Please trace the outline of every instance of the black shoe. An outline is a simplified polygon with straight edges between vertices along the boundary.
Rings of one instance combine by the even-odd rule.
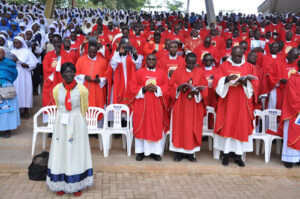
[[[177,162],[181,161],[183,157],[181,153],[175,153],[175,155],[173,161]]]
[[[136,157],[136,161],[142,161],[144,158],[144,153],[137,153]]]
[[[241,158],[242,157],[237,157],[235,158],[235,162],[238,166],[242,167],[245,167],[245,165]]]
[[[3,138],[10,138],[11,136],[11,132],[9,131],[5,131],[3,135]]]
[[[222,165],[227,166],[229,165],[229,157],[227,155],[223,155],[222,161]]]
[[[190,162],[196,162],[197,160],[194,156],[194,154],[187,154],[186,157]]]
[[[161,156],[160,155],[152,154],[150,156],[153,160],[157,161],[161,161]]]
[[[288,162],[284,162],[284,166],[287,168],[289,168],[289,169],[293,167],[293,163]]]

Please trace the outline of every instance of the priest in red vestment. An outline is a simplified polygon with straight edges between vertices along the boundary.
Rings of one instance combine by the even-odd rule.
[[[283,50],[282,50],[284,54],[288,54],[289,51],[294,47],[298,47],[298,42],[295,42],[291,39],[293,39],[293,32],[291,31],[287,31],[289,32],[286,32],[285,40],[284,42],[284,46]]]
[[[155,32],[154,35],[153,39],[150,39],[150,41],[146,42],[143,48],[144,57],[150,54],[155,54],[158,60],[158,57],[161,58],[164,56],[164,52],[165,44],[161,37],[161,34],[159,32]]]
[[[129,102],[128,83],[133,76],[136,70],[140,69],[143,60],[143,56],[138,54],[136,50],[130,43],[128,37],[122,37],[119,45],[113,55],[110,61],[108,69],[108,104],[128,104]]]
[[[184,50],[186,53],[187,55],[190,52],[196,53],[195,50],[198,46],[202,44],[202,40],[199,35],[197,30],[195,29],[193,29],[190,34],[184,42]]]
[[[167,113],[167,108],[166,101],[168,98],[168,79],[164,71],[156,67],[156,58],[154,54],[149,54],[146,59],[146,66],[137,71],[133,76],[129,83],[129,90],[132,97],[131,103],[133,106],[133,134],[135,137],[135,146],[136,160],[139,161],[143,160],[145,156],[149,156],[155,160],[160,162],[164,148],[166,128],[168,130],[169,123]]]
[[[265,74],[263,70],[259,64],[257,64],[257,53],[253,51],[251,51],[247,56],[247,62],[253,65],[254,68],[258,78],[258,87],[257,91],[258,95],[258,100],[256,101],[254,101],[254,109],[264,110],[266,107],[265,108],[265,102],[267,95],[265,92],[266,89],[264,89],[265,85]],[[264,103],[262,103],[263,101]]]
[[[208,53],[204,55],[203,61],[205,76],[208,83],[208,98],[205,99],[205,105],[208,106],[212,107],[216,109],[217,105],[217,101],[218,97],[212,85],[214,77],[214,73],[215,74],[217,70],[214,65],[214,59],[210,53]]]
[[[63,63],[70,62],[74,64],[75,64],[73,56],[70,56],[70,53],[62,49],[61,50],[62,43],[62,39],[60,35],[56,34],[55,33],[52,37],[52,43],[55,49],[54,51],[51,51],[46,54],[43,61],[43,73],[44,79],[42,97],[43,95],[42,103],[42,107],[46,106],[55,105],[55,102],[53,98],[52,91],[53,89],[57,84],[62,82],[62,79],[60,73],[60,68]]]
[[[291,75],[288,82],[287,82],[284,95],[284,99],[282,109],[281,121],[283,124],[283,137],[284,141],[283,143],[282,160],[287,168],[292,168],[293,163],[299,163],[300,161],[300,103],[300,61],[298,61],[298,72]]]
[[[106,103],[106,90],[105,88],[107,76],[107,61],[101,56],[97,56],[98,47],[96,43],[90,43],[88,50],[88,55],[85,55],[79,58],[76,64],[76,80],[82,83],[89,91],[89,106],[94,107],[98,107],[103,108]]]
[[[173,74],[170,81],[170,94],[174,101],[171,117],[170,132],[170,151],[174,151],[175,153],[174,161],[178,162],[185,157],[190,161],[194,162],[198,160],[194,156],[194,152],[200,151],[202,140],[203,117],[206,111],[204,101],[208,94],[207,90],[207,82],[204,71],[198,67],[195,67],[197,60],[196,54],[190,52],[186,57],[186,67],[179,67]]]
[[[282,105],[285,86],[286,83],[292,73],[296,73],[297,71],[298,66],[297,65],[297,61],[299,57],[299,49],[297,48],[292,48],[287,55],[285,60],[282,62],[273,62],[273,66],[271,66],[270,74],[269,74],[267,84],[269,90],[271,90],[269,97],[268,108],[272,108],[281,109]]]
[[[226,44],[224,49],[221,49],[220,52],[220,58],[221,56],[220,64],[221,64],[227,60],[227,57],[228,59],[231,55],[232,47],[232,39],[227,39],[225,44]]]
[[[219,49],[218,49],[211,45],[211,38],[210,36],[206,36],[203,43],[194,50],[198,60],[197,61],[201,66],[203,59],[203,58],[206,53],[210,53],[215,59],[215,63],[216,67],[218,67],[220,63],[220,53]]]
[[[254,102],[257,98],[257,85],[258,87],[257,75],[252,64],[246,62],[243,55],[243,51],[241,47],[237,46],[232,49],[231,57],[219,67],[217,72],[214,77],[213,86],[219,96],[217,110],[216,124],[215,125],[214,150],[223,151],[222,165],[227,166],[229,163],[230,152],[235,158],[235,162],[240,166],[246,166],[240,157],[246,152],[253,152],[253,141],[251,137],[253,129],[253,106]]]
[[[180,68],[178,67],[184,66],[184,58],[183,58],[177,54],[178,48],[178,42],[176,41],[170,41],[168,48],[169,52],[169,55],[164,57],[159,60],[158,65],[157,67],[162,69],[168,76],[170,78],[176,69]]]

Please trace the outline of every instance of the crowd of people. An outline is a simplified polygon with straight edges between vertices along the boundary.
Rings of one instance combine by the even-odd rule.
[[[253,122],[255,109],[281,109],[282,113],[277,133],[267,129],[265,132],[283,137],[282,160],[288,169],[300,161],[300,90],[298,86],[300,79],[300,63],[299,59],[300,29],[299,17],[292,13],[272,14],[270,16],[220,13],[216,16],[216,23],[208,24],[206,14],[183,14],[179,12],[147,12],[143,11],[75,8],[55,8],[53,20],[46,20],[44,15],[45,7],[41,5],[23,5],[9,4],[4,1],[0,4],[1,19],[0,32],[0,79],[1,89],[15,87],[16,96],[0,98],[0,129],[5,137],[10,137],[10,130],[16,129],[20,124],[20,116],[25,119],[30,117],[30,109],[33,105],[33,95],[37,95],[42,87],[42,107],[53,105],[58,107],[59,113],[52,138],[47,181],[48,187],[59,195],[66,193],[79,193],[83,188],[92,184],[92,167],[88,137],[77,132],[87,132],[84,122],[84,114],[88,106],[104,108],[110,104],[127,104],[133,113],[133,132],[135,139],[136,161],[142,161],[146,155],[157,161],[161,160],[167,131],[171,133],[169,150],[174,152],[174,161],[178,162],[185,158],[192,162],[197,161],[194,154],[201,149],[203,119],[206,114],[206,107],[213,107],[216,113],[216,121],[211,117],[207,118],[209,127],[214,129],[214,149],[222,151],[222,165],[227,166],[231,157],[238,166],[246,166],[241,157],[244,153],[253,151]],[[61,179],[65,179],[65,189],[61,189]],[[43,114],[43,121],[48,122],[47,114]],[[108,115],[108,121],[113,122],[112,115]],[[63,158],[76,155],[76,159]],[[78,151],[79,146],[83,148],[83,153]],[[70,161],[65,168],[65,161]],[[66,156],[58,151],[63,150]],[[71,165],[77,165],[75,169]]]

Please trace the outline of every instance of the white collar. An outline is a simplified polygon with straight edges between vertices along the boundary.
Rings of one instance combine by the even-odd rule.
[[[96,61],[97,57],[96,55],[94,58],[91,58],[88,54],[88,58],[94,61]]]
[[[275,54],[271,54],[272,58],[277,58],[277,54],[273,55]]]
[[[232,66],[238,66],[238,67],[242,66],[245,62],[245,58],[244,55],[240,64],[237,64],[232,61],[232,56],[231,56],[226,60],[232,64]]]
[[[148,71],[151,71],[155,72],[156,70],[156,68],[151,69],[147,67],[146,67]]]
[[[208,67],[204,66],[206,67],[204,67],[206,71],[208,71],[212,70],[212,66]]]
[[[176,60],[177,58],[177,53],[176,56],[171,56],[169,53],[169,59],[172,60]]]
[[[288,41],[286,40],[287,43],[290,43],[292,41]]]
[[[186,69],[187,72],[191,72],[193,71],[187,68]]]

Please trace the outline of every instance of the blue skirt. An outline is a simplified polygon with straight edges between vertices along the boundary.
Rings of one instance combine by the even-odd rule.
[[[18,102],[17,97],[15,97],[15,98],[7,100],[0,100],[0,131],[13,130],[17,128],[20,124],[20,116]],[[1,85],[4,87],[10,86],[13,85],[9,82],[7,81],[3,84]]]

